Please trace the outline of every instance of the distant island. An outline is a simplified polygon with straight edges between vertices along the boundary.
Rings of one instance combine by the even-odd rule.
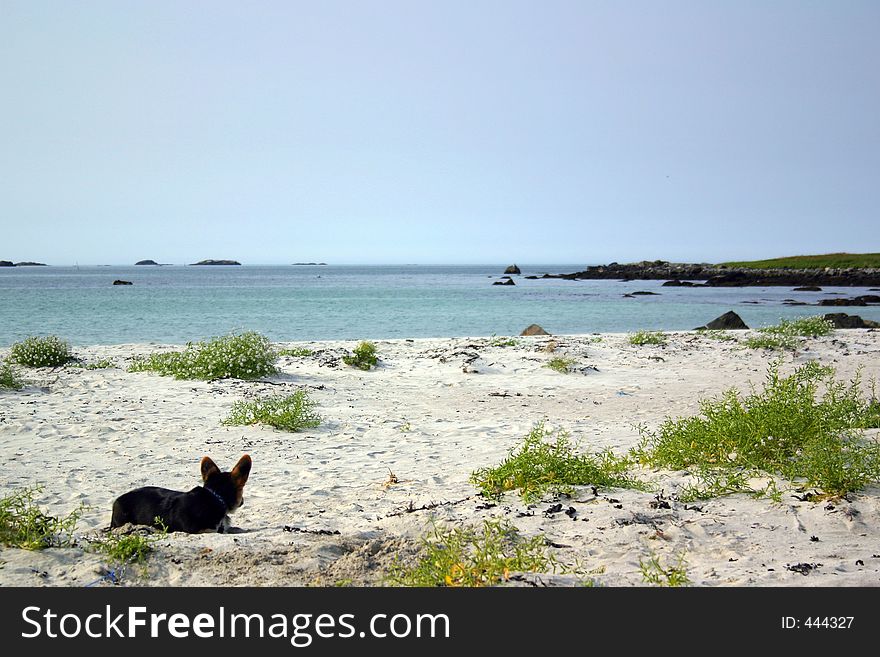
[[[592,266],[583,271],[566,274],[544,274],[543,278],[558,278],[570,280],[609,279],[628,280],[666,280],[668,286],[696,286],[692,281],[703,281],[702,286],[717,287],[776,286],[880,286],[880,254],[854,254],[838,253],[812,256],[797,256],[767,260],[707,264],[673,263],[661,260],[624,264],[614,262],[607,265]]]
[[[327,264],[328,263],[322,262],[318,263],[314,262],[296,262],[291,264],[293,265],[291,266],[326,266]]]
[[[49,266],[44,263],[32,262],[25,261],[16,263],[10,261],[0,260],[0,267],[17,267],[40,266]]]
[[[160,266],[158,265],[160,264],[153,260],[147,259],[149,260],[142,260],[135,263],[135,265],[147,265]]]
[[[196,263],[192,263],[193,266],[200,265],[241,265],[241,263],[237,261],[233,260],[218,260],[208,259]]]

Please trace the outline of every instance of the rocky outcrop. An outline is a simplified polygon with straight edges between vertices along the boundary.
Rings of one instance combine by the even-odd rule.
[[[14,263],[10,261],[0,260],[0,267],[14,267],[15,265]]]
[[[514,265],[509,266],[505,269],[504,274],[513,274],[517,275],[521,274],[521,270],[516,264],[512,264]]]
[[[160,264],[156,262],[157,261],[147,259],[149,260],[142,260],[135,263],[136,266],[149,265],[157,266]]]
[[[233,260],[217,260],[209,259],[193,263],[194,267],[196,265],[241,265],[241,263],[237,261]]]
[[[568,274],[545,275],[544,278],[558,278],[570,280],[591,279],[642,280],[667,280],[670,286],[688,286],[686,281],[705,281],[704,286],[715,287],[767,286],[844,286],[875,287],[880,285],[880,269],[843,268],[807,269],[760,269],[730,268],[722,265],[675,263],[658,260],[627,264],[612,263],[608,265],[591,266],[582,271]]]
[[[712,330],[744,330],[749,329],[738,314],[732,311],[729,311],[709,322],[703,327],[699,327],[695,330],[707,329]]]
[[[544,330],[541,326],[536,324],[532,324],[525,329],[519,334],[522,336],[534,336],[551,335]]]
[[[133,285],[133,283],[132,282],[118,279],[113,281],[113,285],[115,286],[120,285],[124,286],[129,285]]]
[[[822,306],[865,306],[871,304],[880,304],[880,295],[863,295],[848,299],[844,298],[826,299],[820,300],[817,305]]]
[[[505,285],[509,286],[511,285],[515,285],[515,283],[510,277],[506,277],[501,280],[493,282],[493,285]]]
[[[823,299],[819,301],[817,305],[822,306],[868,306],[867,302],[858,298],[849,299],[841,298],[837,298],[833,299]]]
[[[667,287],[693,287],[699,285],[691,281],[683,281],[676,279],[674,280],[663,282],[662,286]]]
[[[822,291],[822,288],[818,286],[800,286],[802,287],[797,287],[792,290],[795,291],[802,291],[817,292]]]
[[[856,315],[849,315],[845,313],[824,314],[823,319],[831,322],[835,328],[841,329],[880,328],[880,322],[869,320],[865,320]]]
[[[23,262],[14,263],[16,267],[24,267],[39,266],[39,267],[48,266],[44,263],[34,262],[25,261]]]

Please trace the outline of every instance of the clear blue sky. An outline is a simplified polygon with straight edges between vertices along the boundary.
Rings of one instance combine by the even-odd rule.
[[[847,1],[480,1],[217,2],[0,0],[0,259],[69,264],[129,264],[144,257],[178,264],[206,258],[233,258],[249,264],[321,260],[333,263],[590,263],[650,259],[708,261],[836,251],[880,251],[880,1]]]

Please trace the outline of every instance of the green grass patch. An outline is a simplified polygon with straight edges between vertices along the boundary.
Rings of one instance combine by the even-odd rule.
[[[24,387],[24,383],[12,365],[8,362],[4,360],[0,360],[0,389],[20,390]]]
[[[554,357],[544,366],[560,373],[567,374],[571,372],[573,367],[576,362],[574,359],[562,357]]]
[[[160,538],[164,536],[165,532],[155,533],[140,533],[134,532],[127,534],[122,534],[114,532],[108,532],[106,536],[99,539],[90,540],[89,547],[92,551],[105,555],[115,564],[125,565],[130,564],[144,564],[147,558],[155,549],[153,544]]]
[[[730,267],[752,269],[799,269],[840,268],[880,268],[880,253],[855,254],[843,253],[832,253],[832,254],[786,257],[753,261],[727,262],[723,265]]]
[[[362,341],[355,348],[352,353],[343,357],[343,362],[348,365],[367,371],[376,366],[378,362],[376,345],[368,341]]]
[[[114,363],[106,358],[95,362],[87,363],[74,363],[71,367],[84,369],[89,371],[96,370],[107,369],[115,367]]]
[[[631,345],[665,345],[667,342],[667,336],[662,332],[655,332],[642,330],[628,336],[628,340]]]
[[[13,344],[10,350],[9,360],[20,365],[31,367],[53,367],[63,365],[72,360],[69,343],[54,335],[46,336],[31,336],[20,342]]]
[[[489,343],[489,346],[496,347],[515,347],[520,345],[519,341],[514,338],[510,337],[501,337],[493,336]]]
[[[763,348],[775,350],[784,349],[795,349],[801,343],[800,338],[811,338],[829,335],[835,330],[833,323],[819,316],[797,318],[793,320],[782,319],[779,324],[758,329],[759,335],[747,338],[743,343],[750,348]]]
[[[184,352],[175,352],[155,353],[143,358],[136,359],[129,369],[130,372],[152,371],[164,376],[173,376],[179,379],[209,380],[231,378],[247,380],[275,374],[278,370],[275,364],[277,356],[268,338],[255,332],[247,332],[239,334],[232,334],[202,342],[188,343]]]
[[[648,559],[640,559],[640,568],[643,579],[647,584],[663,587],[678,587],[685,586],[691,583],[687,575],[685,553],[681,552],[677,555],[675,564],[664,566],[659,556],[652,552]]]
[[[314,352],[310,348],[298,347],[296,348],[283,349],[276,352],[278,357],[284,356],[293,357],[308,357],[312,356]]]
[[[516,529],[506,522],[498,520],[485,520],[481,529],[461,528],[446,529],[435,526],[431,535],[423,540],[423,553],[417,564],[410,567],[399,565],[392,568],[388,581],[393,586],[426,587],[446,586],[451,587],[479,587],[495,585],[506,581],[512,572],[536,572],[543,573],[556,570],[556,561],[547,551],[546,542],[541,535],[528,539],[521,536]]]
[[[41,489],[37,487],[13,492],[0,499],[0,544],[10,547],[32,550],[69,546],[72,541],[72,534],[84,510],[81,506],[63,518],[52,516],[44,512],[33,498]]]
[[[291,395],[266,397],[250,401],[243,401],[235,402],[229,416],[223,420],[223,424],[237,426],[259,424],[265,424],[284,431],[294,432],[309,428],[314,428],[320,425],[322,419],[314,410],[316,403],[309,398],[307,391],[300,389]]]
[[[521,446],[513,449],[505,460],[497,467],[480,469],[472,473],[470,481],[479,488],[482,495],[491,499],[497,499],[507,491],[518,490],[523,501],[527,503],[536,501],[548,493],[561,494],[572,494],[574,486],[583,485],[644,489],[648,487],[627,472],[632,462],[629,458],[616,456],[609,450],[593,454],[577,454],[566,431],[559,429],[554,433],[542,422],[537,424],[525,438]]]
[[[704,329],[706,328],[697,330],[698,334],[703,337],[722,342],[727,342],[736,341],[737,339],[734,335],[724,330],[712,329]]]
[[[835,369],[813,362],[805,364],[786,377],[780,376],[778,361],[770,366],[763,388],[744,396],[735,389],[729,389],[718,399],[701,401],[699,415],[674,419],[668,417],[654,433],[641,427],[641,444],[631,452],[632,457],[648,466],[691,471],[699,482],[685,493],[689,497],[709,497],[738,492],[755,492],[747,486],[749,478],[768,475],[782,477],[790,482],[820,489],[830,496],[841,496],[880,480],[880,442],[865,439],[863,430],[878,423],[877,399],[863,396],[860,377],[848,382],[835,380]]]

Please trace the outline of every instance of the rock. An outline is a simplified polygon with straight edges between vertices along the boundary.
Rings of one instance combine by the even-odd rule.
[[[823,319],[832,322],[835,328],[842,329],[880,328],[880,322],[869,320],[865,320],[856,315],[849,315],[845,313],[824,314]]]
[[[667,281],[661,285],[668,287],[690,287],[697,286],[697,284],[693,282],[689,281],[683,281],[677,279],[673,280]]]
[[[515,274],[517,275],[521,274],[521,270],[516,264],[509,266],[505,269],[504,274]]]
[[[498,281],[493,282],[493,285],[515,285],[515,283],[511,278],[507,277],[506,279]]]
[[[534,336],[551,335],[544,330],[541,326],[536,324],[532,324],[522,331],[520,335],[523,336]]]
[[[749,328],[743,321],[738,314],[732,311],[728,312],[716,318],[710,322],[704,327],[700,327],[694,330],[704,329],[717,330],[744,330]]]
[[[802,287],[797,287],[792,290],[795,291],[804,291],[817,292],[822,291],[822,288],[818,286],[800,286]]]
[[[129,281],[127,281],[118,279],[113,281],[113,285],[133,285],[133,283]]]
[[[158,264],[160,264],[153,260],[142,260],[135,263],[135,265],[151,265],[158,266]]]
[[[217,260],[209,259],[192,264],[195,265],[241,265],[241,263],[234,260]]]
[[[818,306],[866,306],[867,302],[857,299],[823,299],[818,302]]]
[[[638,291],[631,293],[633,296],[642,295],[659,295],[659,293],[657,293],[649,291]]]
[[[15,265],[14,263],[10,261],[0,260],[0,267],[14,267]]]
[[[880,303],[880,295],[862,295],[854,298],[857,300],[862,301],[871,304],[876,303]]]
[[[38,266],[48,266],[44,263],[32,262],[24,261],[26,262],[21,262],[15,263],[16,268],[17,267]]]
[[[538,276],[534,275],[530,275],[530,276],[523,277],[528,280],[538,280],[539,278]]]

